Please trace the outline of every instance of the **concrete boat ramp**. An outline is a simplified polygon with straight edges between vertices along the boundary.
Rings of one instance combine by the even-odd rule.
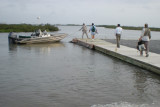
[[[117,58],[132,64],[140,67],[147,70],[151,71],[155,73],[160,74],[160,54],[156,54],[156,53],[149,52],[149,57],[145,57],[145,53],[143,56],[140,56],[140,53],[136,50],[138,49],[131,48],[126,46],[122,46],[121,44],[120,48],[116,48],[116,44],[114,44],[107,42],[103,40],[97,39],[94,40],[90,39],[78,39],[76,38],[72,40],[72,42],[86,47],[90,49],[94,49],[95,50],[103,53]]]

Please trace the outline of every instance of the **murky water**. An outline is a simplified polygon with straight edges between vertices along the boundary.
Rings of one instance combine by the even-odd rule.
[[[114,58],[88,49],[81,46],[75,45],[68,42],[75,36],[81,37],[81,32],[76,32],[79,27],[60,27],[62,32],[66,32],[70,35],[59,43],[49,44],[18,45],[8,45],[8,33],[1,33],[0,36],[0,100],[0,107],[159,107],[160,105],[160,79],[159,75],[154,74],[150,72],[129,64],[122,61]],[[99,36],[106,33],[100,33],[105,28],[99,28]],[[113,32],[109,31],[109,28],[107,32]],[[72,32],[74,31],[77,33]]]

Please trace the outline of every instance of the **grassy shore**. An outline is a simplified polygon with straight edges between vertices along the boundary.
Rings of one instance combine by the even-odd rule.
[[[53,25],[48,24],[42,25],[38,25],[24,24],[0,24],[0,32],[32,32],[38,29],[41,29],[43,32],[43,30],[52,31],[58,31],[59,29]]]
[[[127,26],[122,26],[123,29],[130,30],[142,30],[143,27],[139,27]],[[112,25],[98,25],[98,27],[102,27],[114,29],[118,26]],[[148,27],[152,30],[150,31],[160,31],[160,28]]]

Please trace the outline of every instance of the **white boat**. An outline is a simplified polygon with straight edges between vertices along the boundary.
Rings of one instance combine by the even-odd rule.
[[[9,40],[10,43],[21,44],[29,44],[40,43],[44,43],[57,42],[61,40],[67,36],[67,34],[63,33],[50,34],[45,31],[43,32],[40,31],[42,30],[39,30],[31,34],[31,36],[26,36],[16,35],[15,33],[11,32],[10,32],[8,36]]]

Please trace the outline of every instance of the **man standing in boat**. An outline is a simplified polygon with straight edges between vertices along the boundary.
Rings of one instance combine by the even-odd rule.
[[[82,40],[83,38],[84,33],[87,37],[88,38],[87,28],[84,22],[83,25],[81,29],[78,31],[82,30]]]

